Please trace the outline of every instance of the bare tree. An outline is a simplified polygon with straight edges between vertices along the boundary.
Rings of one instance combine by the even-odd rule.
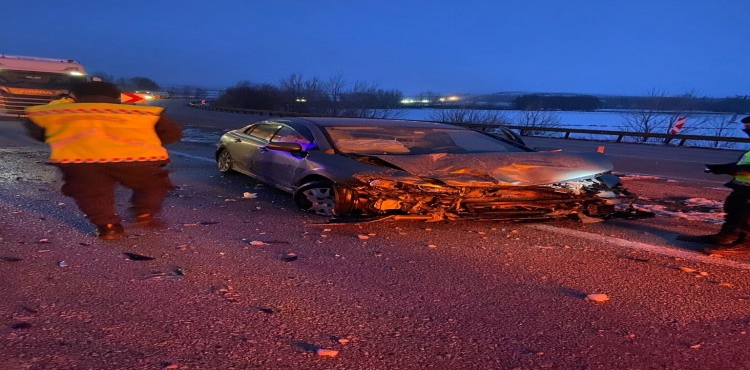
[[[558,114],[552,111],[534,110],[523,110],[519,116],[512,121],[515,125],[527,127],[521,130],[521,136],[534,135],[538,135],[544,131],[538,130],[534,130],[534,128],[557,128],[561,127],[561,120]]]
[[[306,101],[303,93],[304,87],[304,81],[301,74],[294,73],[289,76],[279,81],[279,85],[280,95],[284,101],[283,103],[287,111],[300,111],[301,106],[297,106],[301,103]]]
[[[398,118],[403,112],[399,109],[402,98],[402,93],[397,90],[388,90],[380,89],[377,83],[370,83],[362,81],[357,81],[351,90],[346,92],[342,95],[341,104],[342,108],[341,115],[350,117],[373,118]]]
[[[725,115],[710,115],[703,116],[703,120],[707,129],[710,130],[710,135],[722,137],[727,136],[732,136],[733,127],[737,126],[736,120],[737,116],[736,114],[730,117]],[[716,148],[729,148],[733,146],[733,143],[722,141],[710,141],[709,146]]]
[[[319,77],[315,76],[303,82],[302,91],[302,97],[295,100],[302,100],[298,102],[301,108],[300,112],[312,112],[317,114],[321,114],[329,104],[329,101],[325,89],[324,84]]]
[[[430,116],[430,120],[449,123],[471,123],[482,124],[499,125],[506,124],[509,122],[506,116],[496,111],[469,109],[442,109],[433,111]]]
[[[633,107],[626,112],[622,114],[624,121],[624,127],[630,131],[648,134],[649,133],[666,132],[671,127],[671,122],[669,116],[664,114],[664,107],[666,100],[666,92],[656,89],[651,89],[646,96],[639,99],[635,102]],[[644,142],[648,141],[648,137],[642,137],[637,140]]]
[[[341,74],[339,74],[332,77],[326,82],[325,87],[326,92],[330,103],[328,110],[326,113],[332,116],[337,116],[341,115],[341,102],[344,95],[347,82]]]

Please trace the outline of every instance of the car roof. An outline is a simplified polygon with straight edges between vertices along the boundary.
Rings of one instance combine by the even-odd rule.
[[[392,126],[424,128],[440,128],[464,130],[464,128],[457,126],[435,122],[391,119],[363,118],[329,117],[297,117],[289,120],[307,121],[316,125],[324,127],[341,126],[384,126],[388,127]]]

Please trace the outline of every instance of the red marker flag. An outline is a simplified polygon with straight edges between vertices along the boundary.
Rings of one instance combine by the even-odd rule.
[[[671,128],[670,130],[670,134],[678,134],[682,129],[685,123],[686,119],[686,117],[679,117],[674,123]]]

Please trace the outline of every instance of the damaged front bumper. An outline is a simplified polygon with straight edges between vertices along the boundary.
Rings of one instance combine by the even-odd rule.
[[[335,216],[340,218],[387,216],[391,218],[433,221],[460,219],[489,220],[541,220],[575,216],[586,222],[598,221],[621,214],[629,214],[636,197],[619,184],[619,178],[610,174],[601,174],[595,177],[545,185],[525,186],[444,186],[428,181],[414,181],[406,182],[360,175],[354,182],[335,184]]]

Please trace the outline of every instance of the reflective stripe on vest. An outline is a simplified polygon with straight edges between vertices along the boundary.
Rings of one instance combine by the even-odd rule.
[[[29,119],[44,129],[46,137],[45,142],[49,144],[51,151],[49,161],[55,163],[96,163],[119,162],[162,161],[168,159],[168,154],[154,130],[155,125],[163,111],[162,107],[140,106],[130,106],[121,104],[101,103],[63,103],[30,107],[26,109]]]

